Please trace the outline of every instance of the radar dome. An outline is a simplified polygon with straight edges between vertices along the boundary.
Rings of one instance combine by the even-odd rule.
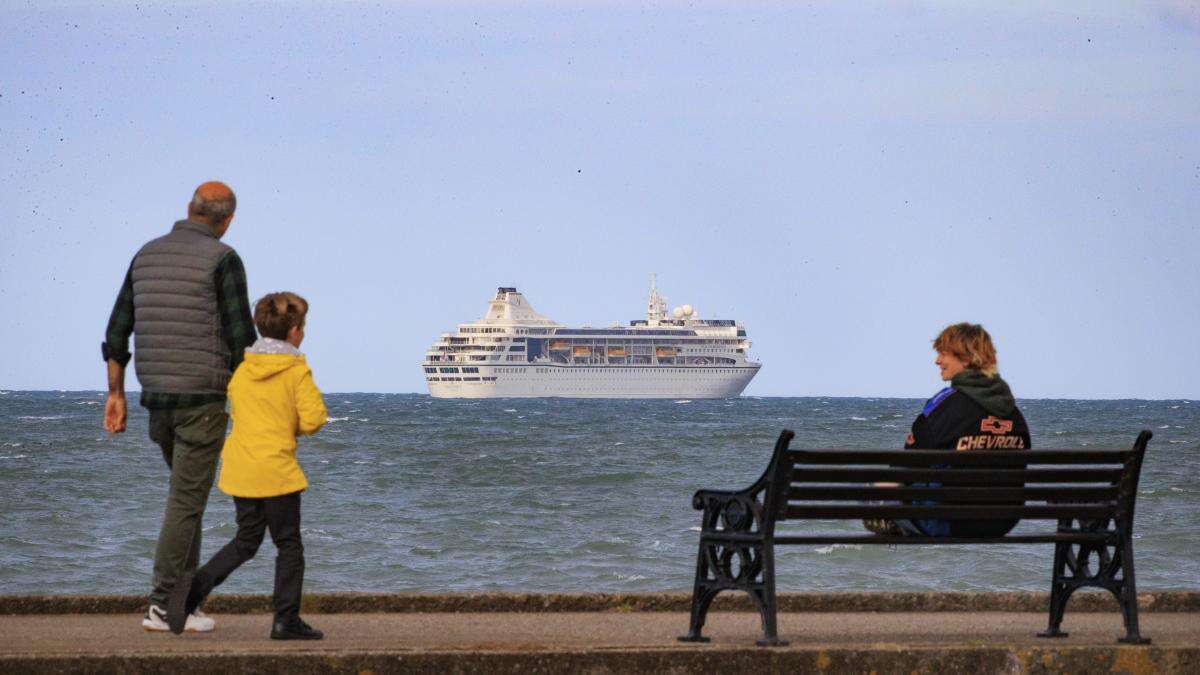
[[[683,317],[684,313],[684,309],[681,307],[676,307],[672,310],[672,314],[674,318],[679,319]]]
[[[689,304],[682,305],[683,314],[687,316],[691,316],[694,312],[694,308]]]

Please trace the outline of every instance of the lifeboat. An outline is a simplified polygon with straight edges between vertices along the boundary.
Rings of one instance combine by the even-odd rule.
[[[577,357],[584,356],[582,357],[591,356],[591,348],[587,346],[576,346],[572,348],[572,356]]]
[[[570,348],[570,345],[568,341],[560,340],[555,340],[550,342],[549,348],[553,350],[565,350]]]
[[[627,355],[625,347],[610,347],[606,350],[609,357],[623,357]]]
[[[672,347],[657,347],[655,350],[655,355],[660,358],[665,357],[672,357],[676,356],[676,349]]]

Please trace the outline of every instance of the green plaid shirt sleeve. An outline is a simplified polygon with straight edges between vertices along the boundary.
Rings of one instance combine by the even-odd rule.
[[[255,328],[251,316],[244,265],[235,251],[230,251],[219,262],[216,271],[216,287],[222,334],[231,354],[230,370],[235,370],[243,359],[245,349],[254,343],[256,336]]]
[[[103,361],[114,360],[123,366],[127,365],[132,356],[129,350],[129,338],[133,331],[134,325],[134,312],[132,275],[132,263],[131,263],[117,297],[108,322],[105,334],[105,340],[101,345]]]

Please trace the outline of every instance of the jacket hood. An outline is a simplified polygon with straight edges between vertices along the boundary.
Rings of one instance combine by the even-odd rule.
[[[306,360],[304,354],[298,349],[285,341],[269,338],[259,338],[252,346],[246,349],[243,362],[239,367],[239,371],[245,370],[245,374],[254,380],[265,380],[296,366],[306,366]]]
[[[989,414],[1001,417],[1007,417],[1013,413],[1016,408],[1015,399],[1008,384],[998,375],[992,376],[986,374],[979,370],[969,369],[961,372],[953,377],[951,381],[951,386],[964,394],[980,405]]]

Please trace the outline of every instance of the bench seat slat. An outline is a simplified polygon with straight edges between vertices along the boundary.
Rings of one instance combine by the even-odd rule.
[[[787,495],[788,502],[809,501],[866,500],[898,501],[916,499],[934,499],[952,503],[992,503],[1010,501],[1034,501],[1115,502],[1119,493],[1118,487],[1079,487],[1075,486],[1037,487],[917,487],[843,486],[822,486],[801,484],[792,486]]]
[[[934,465],[990,467],[1015,466],[1039,464],[1071,465],[1090,464],[1123,464],[1131,455],[1131,451],[1122,450],[972,450],[968,452],[911,450],[859,451],[835,450],[817,450],[789,451],[788,456],[794,465],[836,465],[841,464],[864,465],[876,464],[900,466],[930,466]]]
[[[816,544],[996,544],[1039,544],[1063,542],[1076,543],[1101,543],[1111,540],[1116,534],[1100,533],[1056,533],[1058,534],[1013,535],[997,538],[970,538],[899,536],[868,534],[863,535],[821,534],[790,536],[776,536],[774,540],[776,544],[791,545]]]
[[[1121,469],[925,469],[899,468],[825,468],[815,469],[795,467],[790,478],[793,486],[799,483],[850,483],[889,482],[908,483],[937,481],[947,485],[985,485],[1000,486],[1024,483],[1099,483],[1116,484],[1124,473]]]
[[[1096,520],[1115,517],[1116,505],[1065,504],[1047,505],[909,505],[875,504],[824,505],[798,505],[788,504],[781,515],[788,519],[862,519],[866,518],[905,519],[936,519],[959,520],[1021,518],[1028,519],[1050,519],[1075,518]]]

